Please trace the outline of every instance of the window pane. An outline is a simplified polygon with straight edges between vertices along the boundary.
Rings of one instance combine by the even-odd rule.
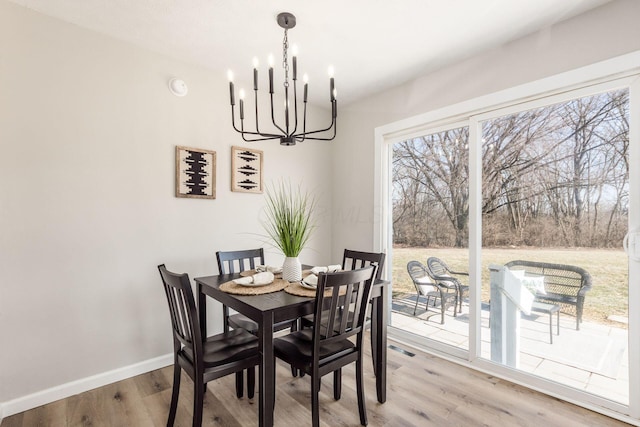
[[[468,349],[469,324],[468,287],[468,218],[469,212],[468,195],[468,127],[462,127],[426,135],[395,144],[393,150],[393,235],[394,243],[393,300],[391,320],[392,325],[452,346]],[[416,264],[413,281],[407,269],[409,261],[416,261],[428,268],[428,259],[436,256],[453,271],[465,273],[436,272],[453,276],[444,280],[422,270]]]

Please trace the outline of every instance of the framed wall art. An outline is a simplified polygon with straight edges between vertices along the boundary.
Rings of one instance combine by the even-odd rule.
[[[176,146],[176,174],[175,187],[176,197],[214,199],[216,198],[216,152],[208,150]]]
[[[258,193],[263,193],[263,151],[234,146],[232,149],[232,160],[231,169],[232,173],[231,180],[231,190],[235,192]]]

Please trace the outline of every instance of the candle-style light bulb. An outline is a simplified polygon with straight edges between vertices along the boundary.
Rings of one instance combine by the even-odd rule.
[[[253,81],[254,91],[258,91],[258,68],[259,62],[257,57],[253,57],[253,68],[254,66],[253,73]]]
[[[240,120],[243,120],[244,118],[244,99],[245,93],[244,89],[240,89],[239,94],[240,101],[239,102],[239,110]]]
[[[303,102],[305,103],[307,102],[308,94],[308,76],[306,73],[303,75],[304,89]]]
[[[229,80],[230,94],[230,102],[232,106],[235,105],[234,89],[233,78],[233,73],[230,69],[229,71],[228,69],[227,76]]]
[[[269,93],[272,94],[274,93],[273,80],[273,70],[274,58],[272,54],[269,54],[268,59],[269,68],[268,72],[269,80]]]
[[[297,45],[294,44],[292,47],[292,80],[297,80],[297,58],[298,50]]]
[[[333,66],[329,66],[328,69],[328,76],[331,77],[329,78],[334,77],[334,71],[335,71]]]
[[[335,100],[335,86],[334,79],[333,74],[334,76],[334,70],[333,66],[329,66],[328,73],[330,77],[330,100],[333,101]]]

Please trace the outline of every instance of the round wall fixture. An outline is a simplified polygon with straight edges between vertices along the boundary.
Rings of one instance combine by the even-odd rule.
[[[176,78],[172,78],[169,82],[169,86],[170,90],[174,95],[179,96],[181,97],[186,95],[188,91],[188,88],[186,84],[183,80]]]

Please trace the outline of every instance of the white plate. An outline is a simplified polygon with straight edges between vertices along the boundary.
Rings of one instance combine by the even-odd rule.
[[[259,287],[269,285],[273,283],[272,281],[271,283],[261,284],[250,283],[246,284],[241,283],[237,283],[238,285],[248,287]]]
[[[317,286],[308,284],[304,282],[304,280],[300,282],[300,285],[304,288],[312,290],[316,290],[317,288]]]

